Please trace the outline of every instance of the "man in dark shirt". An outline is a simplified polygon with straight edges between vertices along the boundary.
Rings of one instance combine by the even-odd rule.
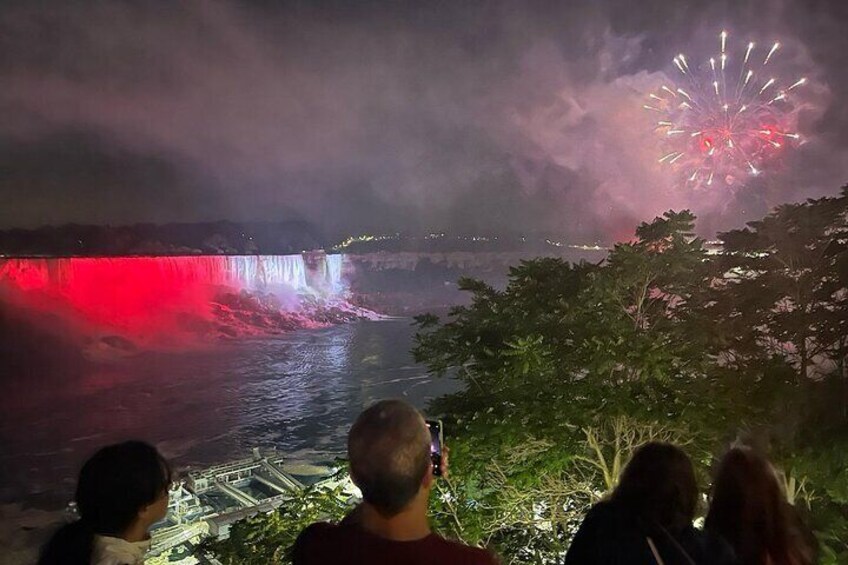
[[[401,400],[385,400],[375,404],[362,413],[351,428],[348,438],[348,451],[351,477],[362,492],[363,502],[338,525],[319,523],[311,525],[300,534],[293,548],[294,565],[419,564],[462,565],[493,565],[497,562],[489,552],[444,539],[430,530],[427,513],[429,495],[434,479],[430,454],[430,434],[420,412]]]

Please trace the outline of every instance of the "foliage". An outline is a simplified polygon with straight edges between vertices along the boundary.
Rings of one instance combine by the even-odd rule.
[[[610,494],[617,485],[623,467],[638,447],[646,443],[656,441],[676,444],[683,446],[690,443],[687,433],[654,423],[641,424],[626,417],[616,417],[610,423],[599,428],[584,428],[585,442],[588,454],[575,456],[578,462],[588,465],[593,473],[599,473],[601,480],[595,479],[594,483],[601,483],[604,488],[603,494]]]
[[[334,487],[313,486],[294,493],[275,510],[267,513],[262,512],[233,524],[227,540],[206,540],[199,549],[199,552],[213,554],[223,565],[259,565],[291,563],[290,551],[300,532],[307,526],[318,521],[338,521],[351,509],[341,483]]]
[[[623,416],[605,425],[577,430],[576,439],[572,449],[565,449],[555,441],[519,434],[514,438],[498,437],[507,440],[491,449],[478,450],[469,445],[464,436],[452,443],[451,476],[437,484],[437,491],[432,500],[431,514],[436,527],[441,533],[469,544],[496,548],[505,563],[547,563],[563,555],[572,536],[589,506],[610,492],[617,478],[617,471],[639,445],[650,439],[682,442],[685,433],[654,423],[642,423]]]
[[[637,229],[638,241],[616,245],[603,266],[583,264],[571,265],[559,259],[540,259],[524,262],[510,271],[510,283],[502,293],[479,281],[462,280],[462,288],[473,294],[472,306],[454,309],[450,320],[442,325],[433,315],[418,318],[421,330],[414,355],[434,372],[442,375],[448,367],[459,367],[459,376],[472,387],[492,392],[526,386],[528,379],[574,383],[587,379],[614,385],[625,382],[661,380],[699,373],[700,343],[689,334],[684,307],[706,279],[705,256],[701,240],[691,235],[694,219],[690,212],[669,212],[651,224],[643,224]],[[512,371],[519,362],[521,371]]]
[[[456,468],[442,513],[447,530],[464,541],[493,546],[507,562],[551,562],[562,554],[583,508],[612,487],[633,446],[653,437],[651,429],[685,444],[705,480],[715,458],[735,436],[756,438],[786,470],[786,482],[796,503],[805,507],[827,553],[842,555],[848,505],[843,497],[845,460],[826,448],[847,438],[848,375],[846,371],[848,272],[848,188],[839,196],[783,206],[759,222],[723,235],[724,253],[709,256],[693,231],[694,217],[688,212],[671,212],[639,227],[634,241],[616,245],[603,265],[571,264],[551,258],[525,262],[511,270],[509,283],[502,291],[475,280],[462,280],[462,287],[472,295],[471,305],[453,310],[445,322],[433,316],[421,316],[414,355],[435,374],[452,373],[467,385],[462,392],[435,401],[431,408],[443,414],[454,432],[452,466]],[[516,462],[508,458],[528,445],[547,446]]]
[[[803,499],[800,504],[796,501],[796,506],[802,513],[818,536],[821,547],[821,562],[825,564],[848,563],[848,438],[843,429],[842,433],[828,434],[811,445],[797,450],[787,456],[784,462],[784,473],[801,478],[803,485],[800,489]]]
[[[846,354],[848,350],[848,297],[845,264],[848,259],[848,186],[839,198],[825,198],[780,206],[762,220],[749,223],[747,228],[722,234],[725,252],[717,263],[723,284],[716,285],[710,314],[715,316],[723,323],[717,325],[723,332],[724,355],[742,363],[772,355],[785,355],[795,369],[798,380],[830,373],[838,366],[844,377]]]

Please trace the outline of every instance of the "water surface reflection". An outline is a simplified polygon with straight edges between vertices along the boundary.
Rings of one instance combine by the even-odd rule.
[[[243,341],[212,351],[179,354],[150,353],[73,377],[57,375],[3,376],[0,386],[0,500],[36,502],[40,506],[53,506],[68,501],[76,472],[82,460],[100,445],[128,438],[141,438],[155,443],[179,465],[204,465],[244,455],[252,446],[275,447],[288,451],[310,448],[332,450],[343,449],[345,431],[358,412],[371,401],[385,397],[405,397],[421,407],[430,399],[456,388],[455,382],[428,377],[422,368],[414,364],[409,352],[413,330],[408,320],[378,322],[365,322],[314,331],[299,332],[280,338]]]

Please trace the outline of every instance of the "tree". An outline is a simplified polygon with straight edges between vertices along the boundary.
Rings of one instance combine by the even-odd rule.
[[[584,365],[586,369],[614,382],[655,379],[664,380],[685,374],[690,375],[701,372],[699,363],[703,355],[687,324],[690,300],[704,282],[706,275],[706,256],[701,240],[693,235],[694,216],[688,211],[678,213],[670,211],[650,223],[643,223],[637,229],[635,242],[615,245],[603,268],[598,270],[590,286],[581,298],[585,310],[582,323],[588,330],[588,339],[583,344],[586,351]]]
[[[818,532],[832,546],[842,540],[847,509],[833,485],[839,484],[838,463],[816,474],[811,471],[817,464],[803,449],[845,441],[846,428],[833,422],[835,403],[844,414],[845,402],[835,402],[828,377],[818,384],[805,377],[815,368],[844,376],[846,327],[846,196],[784,206],[745,229],[724,234],[725,253],[709,256],[693,233],[693,215],[673,212],[639,226],[635,241],[616,245],[603,265],[572,265],[556,260],[527,261],[511,271],[507,287],[502,292],[480,281],[464,280],[461,286],[472,293],[471,305],[454,310],[444,322],[433,316],[420,317],[415,357],[437,375],[453,372],[468,388],[432,403],[431,410],[444,413],[454,434],[458,466],[445,515],[463,527],[455,533],[474,543],[492,543],[509,562],[546,562],[567,546],[574,517],[552,519],[551,507],[570,509],[578,515],[594,497],[575,487],[582,485],[599,495],[609,488],[626,459],[632,431],[664,427],[682,431],[703,477],[713,460],[736,434],[767,430],[774,460],[786,469],[789,482],[824,496],[811,498]],[[603,442],[586,433],[625,420],[628,426],[610,431]],[[524,453],[533,445],[546,445],[539,453],[510,464],[509,453]]]
[[[834,364],[844,371],[847,333],[845,313],[848,290],[844,274],[848,233],[848,187],[839,198],[825,198],[780,206],[762,220],[749,223],[747,228],[720,234],[725,251],[719,264],[723,280],[715,295],[716,310],[733,330],[725,348],[731,355],[746,358],[774,355],[785,356],[795,368],[798,382],[805,382],[806,378],[831,372]]]

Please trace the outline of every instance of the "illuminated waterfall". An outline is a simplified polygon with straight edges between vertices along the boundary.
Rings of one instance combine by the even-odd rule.
[[[191,313],[204,317],[211,313],[210,307],[220,292],[257,291],[285,295],[285,309],[299,310],[298,295],[335,299],[344,289],[342,278],[343,256],[310,253],[309,265],[301,255],[235,256],[123,257],[95,258],[20,258],[0,259],[0,299],[8,298],[41,310],[62,312],[66,315],[79,317],[92,323],[126,331],[153,331],[173,323],[170,317]]]
[[[325,259],[326,273],[326,277],[329,288],[333,292],[338,292],[343,289],[344,285],[342,279],[343,255],[339,254],[327,255]]]
[[[229,282],[240,287],[250,289],[264,289],[285,286],[297,291],[310,290],[307,281],[305,264],[302,255],[288,255],[286,256],[232,256],[226,257]]]
[[[146,257],[0,259],[0,283],[11,283],[22,290],[44,289],[63,293],[81,285],[85,287],[102,285],[107,292],[117,292],[122,287],[135,288],[149,284],[158,288],[164,286],[181,287],[192,283],[229,286],[251,290],[271,290],[284,287],[300,292],[335,293],[343,288],[342,273],[343,255],[323,255],[317,279],[309,275],[303,256],[299,255]]]

